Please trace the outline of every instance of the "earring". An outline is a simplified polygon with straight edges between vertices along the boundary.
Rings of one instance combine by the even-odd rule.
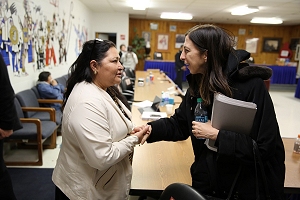
[[[98,74],[97,73],[96,69],[94,72],[94,75]]]

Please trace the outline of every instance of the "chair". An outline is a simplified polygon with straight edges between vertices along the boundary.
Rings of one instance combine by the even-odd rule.
[[[166,187],[164,191],[162,193],[159,199],[160,200],[168,200],[172,199],[177,200],[206,200],[206,198],[195,190],[195,189],[190,186],[186,184],[180,183],[173,183]]]
[[[131,105],[132,105],[133,100],[134,96],[134,89],[131,81],[129,77],[125,76],[123,76],[120,84],[120,87],[122,91],[122,93],[126,98],[130,106]]]
[[[50,99],[40,99],[40,96],[36,86],[35,86],[30,89],[25,90],[20,92],[16,94],[16,96],[22,107],[45,107],[45,104],[54,103],[60,103],[64,102],[62,100]],[[47,113],[27,112],[28,113],[24,113],[25,117],[32,118],[37,118],[43,120],[49,120],[49,116]],[[61,125],[62,116],[62,112],[57,110],[57,111],[54,110],[55,117],[56,123],[58,126]]]
[[[23,111],[24,111],[16,97],[14,101],[18,117],[19,117],[23,128],[13,132],[13,134],[9,137],[4,139],[5,143],[15,144],[11,150],[7,150],[4,154],[4,158],[6,165],[11,166],[24,166],[22,165],[30,166],[28,165],[41,166],[43,163],[42,155],[43,153],[43,148],[52,148],[51,145],[45,145],[46,141],[49,137],[50,141],[53,135],[56,141],[56,131],[57,127],[55,121],[42,121],[38,119],[34,118],[25,118]],[[41,108],[25,108],[26,111],[32,110],[33,111],[42,111]],[[38,152],[33,155],[27,151],[33,151],[36,152],[36,147]],[[20,147],[22,148],[23,153],[21,152]],[[24,148],[28,150],[24,150]]]
[[[64,75],[55,79],[56,81],[64,86],[64,88],[66,88],[67,76],[68,75]]]
[[[62,113],[61,111],[57,111],[53,108],[44,107],[40,107],[40,105],[33,90],[31,89],[27,89],[16,94],[16,97],[22,108],[24,113],[25,118],[36,118],[41,120],[42,121],[52,121],[56,123],[57,127],[57,128],[61,125],[62,119]],[[50,145],[52,149],[56,147],[56,132],[54,133],[52,137]],[[34,108],[36,109],[31,109]]]
[[[125,73],[127,77],[129,77],[131,81],[133,86],[134,86],[136,78],[135,73],[135,71],[133,69],[129,68],[125,68]]]
[[[155,60],[163,60],[163,56],[161,52],[154,52],[154,57],[153,55],[154,59]]]

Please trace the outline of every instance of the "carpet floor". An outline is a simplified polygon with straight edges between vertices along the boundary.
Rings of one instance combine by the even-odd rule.
[[[55,200],[55,186],[51,179],[52,175],[53,169],[47,168],[8,168],[9,173],[11,177],[15,195],[18,200]]]

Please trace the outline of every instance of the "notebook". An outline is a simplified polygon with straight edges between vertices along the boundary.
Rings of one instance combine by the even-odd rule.
[[[243,101],[231,98],[217,92],[214,96],[214,101],[212,111],[211,123],[214,128],[219,129],[231,131],[242,134],[250,134],[257,109],[256,103]],[[214,150],[212,151],[217,151],[217,147],[214,146],[215,140],[206,139],[205,143],[209,149]]]

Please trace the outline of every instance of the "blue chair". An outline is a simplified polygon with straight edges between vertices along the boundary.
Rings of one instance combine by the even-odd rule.
[[[42,99],[38,98],[39,94],[36,87],[34,86],[33,88],[22,91],[17,93],[16,96],[19,102],[22,107],[36,107],[45,108],[47,107],[42,107],[41,105],[49,103],[62,103],[62,100],[50,99]],[[25,111],[24,116],[28,118],[37,118],[43,121],[45,120],[49,120],[51,116],[50,117],[48,113],[42,112],[26,112]],[[54,113],[54,119],[58,127],[59,125],[60,127],[62,120],[62,112],[60,111],[56,111],[53,107]],[[53,109],[51,108],[46,108],[49,109]]]
[[[57,82],[61,84],[66,88],[67,77],[69,76],[65,75],[60,77],[59,77],[55,79]]]
[[[47,139],[50,139],[54,136],[56,143],[56,131],[57,127],[55,122],[50,120],[46,121],[42,121],[36,118],[26,118],[24,115],[23,110],[18,100],[15,98],[14,102],[16,108],[17,114],[21,122],[22,128],[18,130],[13,132],[13,134],[9,137],[4,139],[4,143],[16,144],[12,150],[6,150],[4,156],[5,163],[9,166],[41,166],[43,163],[42,155],[43,157],[43,148],[52,148],[51,144],[46,144]],[[33,159],[31,154],[21,154],[20,151],[26,149],[37,149],[36,157],[35,154]],[[39,108],[26,108],[25,111],[35,111],[39,110]],[[27,155],[31,157],[31,159],[27,159]]]
[[[190,186],[186,184],[180,183],[173,183],[166,187],[164,191],[162,193],[159,199],[160,200],[168,200],[172,199],[177,200],[207,200],[204,196],[199,193],[193,188]]]
[[[40,107],[40,105],[37,99],[35,94],[32,89],[27,89],[16,94],[16,97],[22,108],[25,118],[36,118],[42,121],[52,121],[56,123],[57,128],[61,125],[62,119],[62,113],[61,111],[57,111],[53,108],[44,107]],[[56,148],[56,138],[57,134],[55,130],[55,134],[52,135],[50,144],[49,148]]]

